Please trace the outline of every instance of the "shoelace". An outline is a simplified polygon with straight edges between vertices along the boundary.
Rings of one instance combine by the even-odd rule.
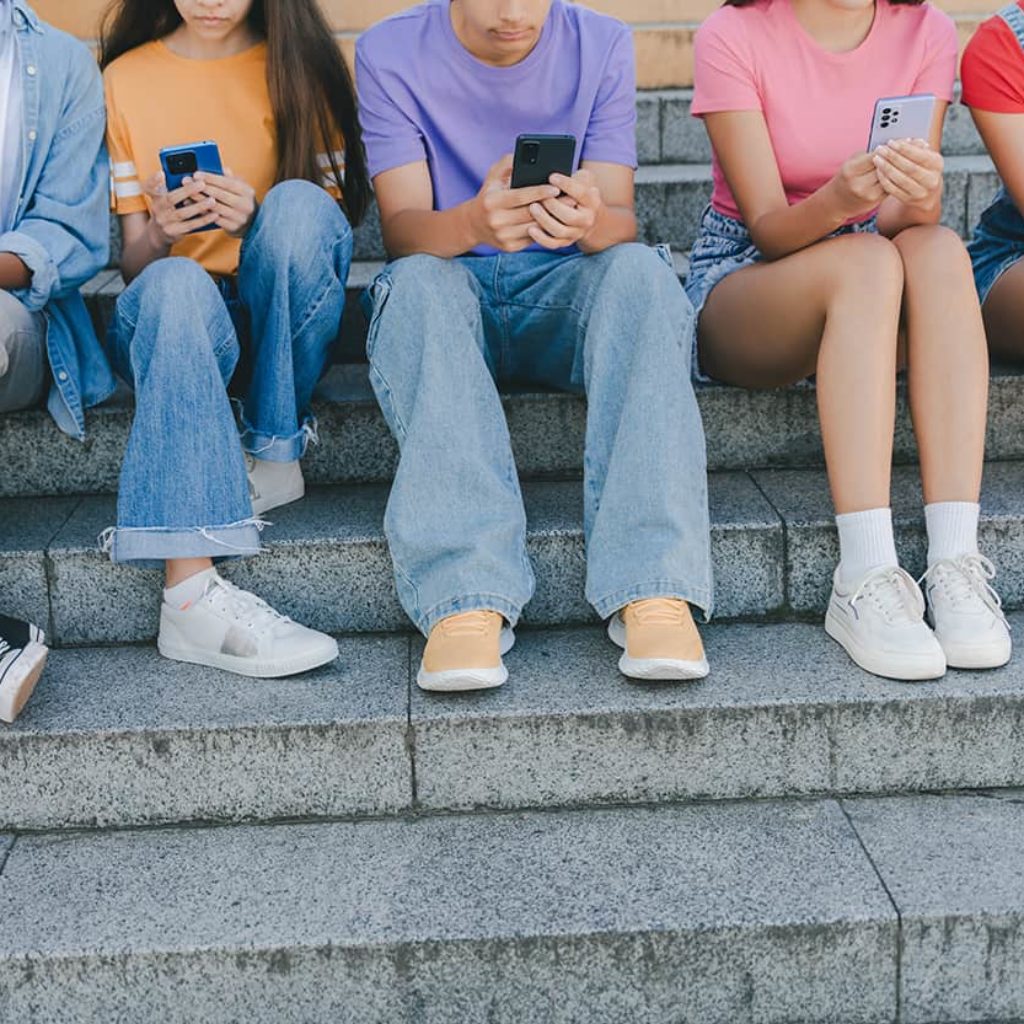
[[[924,610],[922,597],[914,580],[905,570],[895,567],[883,567],[873,571],[866,576],[856,590],[849,601],[852,608],[862,601],[869,601],[889,624],[900,622],[917,622],[921,620]]]
[[[215,608],[225,611],[238,622],[243,622],[248,628],[256,630],[291,621],[255,595],[242,590],[222,577],[214,577],[208,583],[203,599],[209,599]]]
[[[439,624],[441,631],[446,635],[451,637],[468,636],[485,636],[491,625],[491,613],[484,611],[473,611],[464,613],[442,620]]]
[[[1009,626],[1002,608],[1001,597],[989,582],[997,576],[995,567],[990,560],[978,553],[940,561],[928,569],[921,578],[921,583],[933,578],[942,586],[954,606],[972,604],[979,600],[1005,624]]]
[[[645,600],[634,603],[631,607],[631,614],[638,623],[656,625],[680,626],[685,625],[687,619],[686,606],[681,602],[674,600],[658,598]]]

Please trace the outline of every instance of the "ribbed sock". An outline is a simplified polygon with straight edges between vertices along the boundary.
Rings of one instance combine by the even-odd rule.
[[[980,504],[967,502],[942,502],[925,505],[925,513],[929,545],[928,554],[928,567],[943,559],[952,559],[978,552],[977,536],[980,511]]]
[[[898,565],[893,533],[891,508],[881,508],[861,512],[844,514],[836,516],[840,545],[840,557],[839,578],[844,585],[852,585],[873,569]]]
[[[197,601],[203,596],[208,581],[218,575],[216,568],[210,568],[192,576],[171,588],[164,588],[164,602],[174,608],[183,610],[189,605]]]

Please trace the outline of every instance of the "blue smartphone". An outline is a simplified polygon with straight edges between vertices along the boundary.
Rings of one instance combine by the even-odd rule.
[[[191,177],[198,171],[222,175],[223,167],[218,146],[214,141],[204,141],[191,144],[165,148],[160,151],[159,157],[165,177],[168,192],[174,191],[181,187],[186,177]],[[208,225],[193,232],[217,230],[216,225]]]

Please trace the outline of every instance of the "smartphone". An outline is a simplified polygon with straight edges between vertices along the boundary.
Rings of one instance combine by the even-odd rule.
[[[209,140],[185,145],[165,148],[161,150],[159,156],[166,180],[166,185],[168,192],[174,191],[181,187],[186,177],[191,177],[198,171],[222,175],[223,167],[217,143]],[[216,230],[216,226],[211,224],[192,232]]]
[[[867,150],[870,154],[881,145],[894,140],[916,138],[926,140],[930,138],[936,98],[933,94],[920,94],[911,96],[884,98],[878,100],[875,107]]]
[[[551,175],[557,173],[571,177],[575,170],[576,138],[572,135],[554,135],[535,134],[518,136],[516,144],[511,188],[516,189],[547,184]]]

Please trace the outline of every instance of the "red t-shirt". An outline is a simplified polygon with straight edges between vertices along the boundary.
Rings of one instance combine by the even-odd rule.
[[[963,90],[963,101],[967,106],[994,113],[1024,113],[1024,51],[1008,24],[997,15],[985,21],[976,32],[966,48],[962,59],[961,74]]]

